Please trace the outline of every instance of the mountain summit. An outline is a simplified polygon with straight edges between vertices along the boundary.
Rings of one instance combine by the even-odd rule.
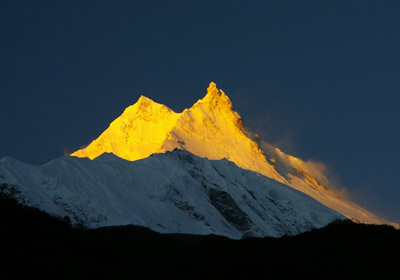
[[[141,96],[135,104],[126,108],[122,115],[112,122],[109,127],[95,140],[87,147],[72,154],[73,156],[95,158],[104,153],[113,153],[119,157],[132,161],[145,158],[154,153],[165,152],[163,145],[168,133],[174,126],[179,115],[167,107],[161,104],[155,102],[145,96]]]
[[[178,113],[144,96],[140,97],[134,105],[130,106],[95,140],[86,148],[41,166],[31,166],[7,157],[0,160],[0,187],[2,193],[15,198],[21,203],[36,207],[56,216],[69,218],[74,224],[80,224],[89,228],[132,224],[142,226],[165,233],[216,234],[235,238],[291,235],[325,226],[335,220],[348,218],[366,223],[387,223],[339,194],[331,185],[328,179],[313,165],[298,158],[286,154],[279,149],[259,140],[243,126],[240,115],[234,111],[231,101],[223,91],[218,89],[215,83],[210,83],[204,98],[199,100],[190,108]]]
[[[207,158],[211,160],[217,160],[225,158],[236,163],[239,167],[260,173],[281,182],[287,182],[269,163],[264,154],[255,141],[246,135],[250,135],[243,127],[240,115],[234,111],[230,99],[223,91],[218,89],[215,83],[211,82],[203,99],[199,100],[190,108],[178,113],[143,96],[133,105],[128,107],[101,135],[88,146],[71,154],[73,156],[95,158],[104,153],[112,153],[119,157],[132,161],[145,158],[154,153],[162,153],[176,149],[186,150],[198,156]]]
[[[135,104],[126,108],[122,115],[115,119],[105,131],[87,147],[70,154],[73,156],[93,159],[104,153],[112,153],[121,158],[131,161],[145,158],[155,153],[164,153],[176,149],[185,150],[197,156],[213,160],[219,160],[225,158],[243,169],[254,171],[300,191],[312,197],[324,205],[351,219],[366,223],[388,223],[383,219],[378,217],[347,199],[332,187],[323,173],[315,170],[307,163],[298,158],[286,154],[279,149],[266,143],[260,143],[256,137],[244,128],[240,115],[235,111],[229,97],[212,82],[208,86],[205,97],[199,100],[190,108],[178,114],[164,105],[155,102],[147,97],[141,96]]]

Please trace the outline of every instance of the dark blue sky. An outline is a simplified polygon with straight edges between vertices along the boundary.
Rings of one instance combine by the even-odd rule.
[[[0,91],[1,95],[0,126],[0,157],[8,155],[32,164],[42,164],[87,144],[101,133],[122,111],[142,94],[177,111],[190,106],[204,95],[209,82],[213,81],[228,94],[247,125],[268,141],[297,156],[322,162],[329,166],[333,174],[349,191],[357,202],[390,219],[400,222],[399,150],[400,136],[400,34],[400,5],[398,1],[249,1],[148,1],[3,1],[0,5]]]

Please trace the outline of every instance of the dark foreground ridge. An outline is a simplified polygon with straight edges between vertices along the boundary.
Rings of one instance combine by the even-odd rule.
[[[349,222],[334,223],[322,229],[315,230],[292,237],[234,240],[217,236],[199,236],[175,234],[164,235],[144,228],[132,226],[110,227],[89,230],[72,228],[68,221],[55,218],[37,209],[20,205],[13,199],[2,196],[0,200],[0,215],[1,253],[4,260],[1,264],[1,279],[23,279],[27,277],[79,279],[115,279],[128,277],[132,279],[176,278],[197,279],[221,278],[240,279],[267,279],[273,276],[304,276],[321,279],[353,276],[388,277],[391,273],[396,272],[399,264],[400,240],[400,232],[389,226],[362,225]]]

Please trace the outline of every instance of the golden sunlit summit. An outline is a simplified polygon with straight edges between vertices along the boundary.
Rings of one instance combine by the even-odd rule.
[[[121,158],[131,161],[142,159],[156,153],[162,153],[176,149],[186,150],[198,156],[207,158],[211,160],[217,160],[225,158],[233,162],[241,168],[257,172],[300,191],[312,197],[321,203],[351,219],[366,223],[386,223],[386,221],[376,216],[345,198],[332,188],[323,173],[317,170],[311,170],[310,164],[287,154],[268,144],[261,145],[255,137],[243,127],[240,115],[234,111],[230,99],[222,90],[218,89],[215,83],[211,82],[203,99],[199,100],[190,108],[180,113],[175,112],[166,106],[155,102],[147,97],[141,96],[135,104],[126,108],[122,115],[115,119],[102,134],[85,148],[70,154],[73,156],[93,159],[104,153],[112,153]]]

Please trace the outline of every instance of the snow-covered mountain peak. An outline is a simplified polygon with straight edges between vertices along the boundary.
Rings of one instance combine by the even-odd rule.
[[[204,108],[210,110],[208,111],[217,110],[224,110],[229,111],[233,110],[232,103],[229,98],[222,90],[218,89],[216,84],[212,81],[207,89],[207,93],[204,98],[195,103],[193,107],[199,106],[201,103],[204,107]]]
[[[265,147],[259,146],[259,142],[244,128],[240,115],[234,111],[230,99],[222,90],[218,89],[215,83],[211,82],[204,98],[199,100],[191,107],[180,113],[176,113],[164,105],[155,102],[141,95],[137,103],[127,108],[122,115],[115,119],[103,133],[86,148],[76,151],[72,156],[95,158],[104,153],[111,153],[126,160],[133,161],[146,158],[155,153],[163,153],[176,149],[185,150],[197,156],[213,160],[220,160],[225,158],[243,169],[254,171],[300,191],[344,215],[368,223],[380,223],[384,221],[355,204],[338,195],[322,175],[310,172],[308,164],[300,159],[290,156],[271,146]]]
[[[165,114],[176,114],[175,112],[166,106],[162,104],[156,102],[149,98],[142,95],[137,101],[136,103],[126,108],[124,112],[120,117],[128,117],[126,116],[135,117],[141,117],[141,115],[151,116],[155,118],[157,118],[161,117]]]
[[[137,104],[138,107],[142,108],[151,107],[152,105],[156,105],[157,103],[153,101],[153,100],[143,95],[141,95],[138,100],[135,104]]]
[[[207,93],[206,97],[210,98],[215,97],[220,95],[216,83],[212,82],[211,81],[207,89]]]
[[[211,81],[207,89],[207,93],[205,97],[201,100],[200,101],[204,103],[205,103],[209,102],[213,100],[217,100],[224,96],[222,96],[222,92],[219,88],[218,90],[216,83],[212,82]]]
[[[145,96],[141,96],[135,104],[130,106],[116,119],[109,126],[103,133],[86,148],[76,151],[71,155],[79,157],[87,157],[93,159],[104,153],[113,153],[119,157],[129,160],[135,160],[144,158],[154,153],[166,151],[162,148],[162,144],[168,136],[168,132],[172,129],[180,115],[164,105],[155,102]]]

